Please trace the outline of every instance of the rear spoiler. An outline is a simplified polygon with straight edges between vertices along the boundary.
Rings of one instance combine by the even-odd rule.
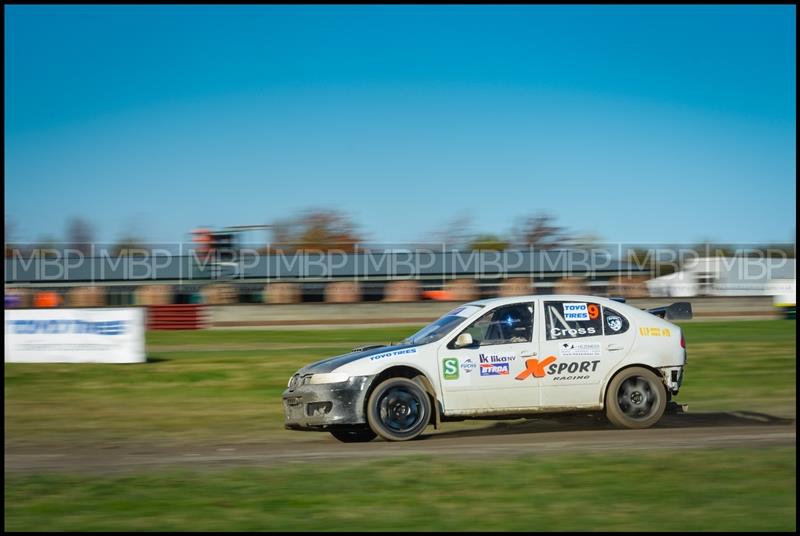
[[[692,318],[692,305],[688,302],[677,302],[668,306],[652,308],[645,310],[649,313],[667,320],[687,320]]]

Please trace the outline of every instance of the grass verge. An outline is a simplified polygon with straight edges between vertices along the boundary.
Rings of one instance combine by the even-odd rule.
[[[11,531],[285,531],[318,530],[359,531],[365,530],[510,531],[689,531],[795,531],[796,450],[776,447],[760,449],[691,450],[652,453],[568,454],[515,458],[491,456],[475,461],[411,458],[352,464],[295,464],[267,469],[240,469],[217,472],[170,472],[112,477],[39,475],[5,477],[5,529]]]

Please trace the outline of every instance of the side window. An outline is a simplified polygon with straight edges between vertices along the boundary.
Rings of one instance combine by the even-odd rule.
[[[547,340],[557,340],[602,335],[603,329],[600,304],[588,302],[548,301],[544,303],[546,322]]]
[[[499,307],[485,314],[468,327],[464,332],[471,335],[475,344],[482,346],[528,342],[532,341],[533,325],[533,304],[525,303]]]
[[[625,317],[612,309],[605,307],[603,308],[604,326],[604,335],[614,335],[623,333],[627,331],[629,327],[629,322]]]

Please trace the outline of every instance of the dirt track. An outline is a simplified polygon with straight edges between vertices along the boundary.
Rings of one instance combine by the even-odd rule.
[[[430,428],[428,434],[413,442],[393,443],[376,440],[369,443],[344,444],[323,433],[286,432],[292,439],[285,441],[189,444],[183,445],[137,445],[126,443],[52,446],[5,443],[5,472],[70,472],[74,473],[131,471],[160,468],[167,466],[191,469],[238,466],[259,466],[301,462],[354,461],[387,457],[417,455],[471,457],[492,454],[540,454],[570,451],[606,451],[730,447],[750,447],[796,444],[796,420],[752,413],[688,413],[665,416],[657,427],[646,430],[621,430],[589,417],[568,417],[488,424],[480,429],[448,431],[447,423],[438,433]]]

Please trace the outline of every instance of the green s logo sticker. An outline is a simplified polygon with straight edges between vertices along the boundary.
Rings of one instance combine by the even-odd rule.
[[[457,358],[443,358],[443,375],[444,379],[449,380],[454,380],[459,378],[459,364]]]

